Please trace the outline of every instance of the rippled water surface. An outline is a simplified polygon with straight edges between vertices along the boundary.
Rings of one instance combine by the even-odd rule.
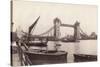
[[[84,54],[93,55],[97,55],[97,40],[82,40],[79,42],[68,43],[66,42],[58,42],[62,45],[58,47],[58,50],[60,50],[68,52],[68,57],[67,55],[68,60],[66,61],[70,62],[73,62],[74,59],[73,54]],[[48,42],[48,49],[50,50],[54,50],[55,49],[54,45],[55,47],[54,43],[55,44],[53,41],[49,41],[51,42]]]

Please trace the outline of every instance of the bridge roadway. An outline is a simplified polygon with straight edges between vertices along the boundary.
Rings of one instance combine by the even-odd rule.
[[[59,26],[66,27],[76,27],[74,25],[66,24],[62,24]]]

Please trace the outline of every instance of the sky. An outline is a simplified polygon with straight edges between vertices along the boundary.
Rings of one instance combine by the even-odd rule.
[[[79,21],[80,22],[80,26],[83,31],[88,34],[91,34],[91,32],[96,32],[97,34],[97,6],[93,5],[81,5],[69,4],[53,3],[36,2],[30,1],[15,1],[17,0],[13,1],[13,23],[14,23],[13,27],[13,31],[16,31],[16,29],[18,30],[20,29],[26,32],[28,32],[28,28],[40,15],[40,18],[34,30],[35,31],[31,33],[34,34],[40,34],[46,31],[53,26],[53,21],[57,16],[61,21],[61,23],[65,24],[69,24],[73,25],[76,21]],[[67,27],[60,27],[61,36],[65,36],[67,34],[73,34],[74,30],[73,32],[73,28]]]

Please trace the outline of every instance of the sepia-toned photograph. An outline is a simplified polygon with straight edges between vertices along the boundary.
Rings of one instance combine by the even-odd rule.
[[[96,62],[98,60],[97,57],[98,57],[97,52],[97,41],[98,33],[97,35],[97,30],[98,16],[98,7],[95,5],[90,5],[76,4],[58,3],[45,2],[41,2],[18,0],[11,0],[11,23],[11,32],[10,30],[11,36],[11,45],[10,49],[11,53],[11,57],[10,62],[11,60],[11,66],[26,66],[37,65],[56,64],[61,64],[66,63],[64,64],[71,63],[92,62]]]

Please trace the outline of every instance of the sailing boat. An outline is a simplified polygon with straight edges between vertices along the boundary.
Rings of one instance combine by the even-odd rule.
[[[67,52],[63,51],[52,50],[48,50],[48,46],[47,45],[48,41],[47,37],[46,39],[38,40],[40,39],[34,39],[34,37],[31,33],[32,29],[36,26],[38,19],[39,21],[40,15],[35,22],[29,27],[29,30],[26,37],[20,40],[22,41],[20,41],[21,45],[22,45],[26,48],[25,49],[24,51],[22,48],[21,49],[25,57],[23,58],[23,55],[22,58],[23,60],[24,58],[24,61],[21,60],[23,64],[27,65],[31,65],[44,64],[49,64],[62,63],[66,63],[67,61]],[[39,47],[41,48],[41,49],[33,49],[30,47],[36,47],[34,46]],[[46,48],[46,50],[42,50],[42,48],[42,47]],[[18,43],[17,43],[18,45],[20,44]],[[20,48],[21,46],[18,47]]]

